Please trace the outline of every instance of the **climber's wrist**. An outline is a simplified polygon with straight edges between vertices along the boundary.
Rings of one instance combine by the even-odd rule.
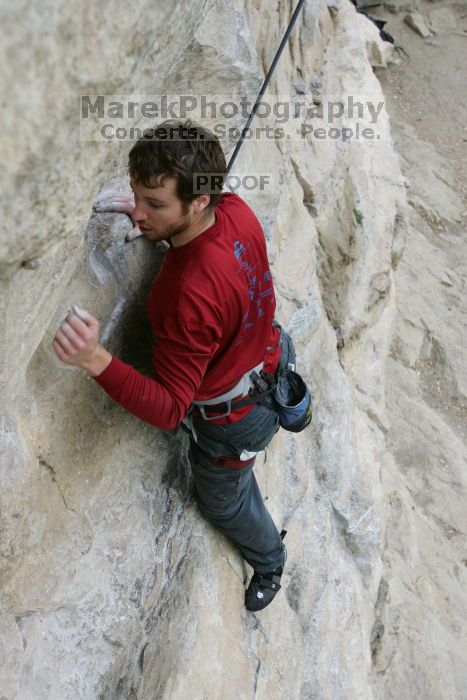
[[[82,369],[86,370],[89,376],[93,377],[102,373],[110,363],[112,359],[112,354],[105,349],[102,345],[98,344],[95,350],[88,360],[81,363]]]

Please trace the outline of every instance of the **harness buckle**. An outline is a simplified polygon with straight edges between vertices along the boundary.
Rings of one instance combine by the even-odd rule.
[[[226,412],[222,414],[215,414],[214,416],[208,417],[205,412],[205,405],[207,404],[199,404],[197,407],[201,414],[204,420],[208,421],[228,416],[229,415],[231,411],[231,407],[232,399],[229,399],[224,402],[227,404],[228,408],[227,412]]]

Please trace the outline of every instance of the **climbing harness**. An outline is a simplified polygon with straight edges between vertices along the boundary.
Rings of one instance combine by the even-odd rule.
[[[231,408],[232,400],[239,397],[247,396],[253,386],[250,376],[252,374],[259,376],[257,373],[261,371],[264,363],[262,362],[251,370],[247,371],[232,389],[221,395],[211,399],[200,401],[192,401],[193,405],[197,406],[202,416],[206,420],[211,420],[229,415]],[[210,417],[205,414],[205,406],[211,407],[211,411],[214,410],[218,414]],[[220,414],[217,412],[223,409],[218,406],[223,403],[226,404],[227,410],[224,414]]]
[[[209,421],[230,415],[231,410],[254,404],[262,404],[277,412],[280,426],[291,432],[300,432],[312,421],[312,400],[310,392],[302,377],[296,371],[296,366],[294,362],[288,362],[286,367],[278,367],[274,375],[265,371],[262,362],[254,368],[246,372],[233,388],[221,395],[207,400],[200,400],[192,402],[189,412],[184,420],[185,425],[190,428],[196,440],[196,433],[191,415],[195,406],[204,420]],[[274,318],[273,325],[281,329],[279,343],[283,346],[283,332],[279,323]],[[212,414],[207,416],[206,411]]]
[[[263,371],[258,374],[256,370],[250,371],[249,378],[253,385],[246,394],[236,395],[237,399],[232,397],[233,390],[228,391],[229,399],[224,399],[224,395],[203,402],[199,401],[192,403],[198,407],[203,418],[208,421],[227,416],[232,410],[253,404],[260,404],[265,405],[277,412],[279,416],[279,424],[286,430],[292,432],[300,432],[312,421],[312,401],[310,392],[302,377],[295,370],[295,365],[288,363],[287,367],[276,371],[275,376]],[[210,416],[205,415],[205,405],[217,412]]]

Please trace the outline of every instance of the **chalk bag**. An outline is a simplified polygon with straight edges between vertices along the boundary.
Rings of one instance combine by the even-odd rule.
[[[296,372],[287,368],[279,371],[279,375],[277,379],[277,385],[273,394],[276,409],[279,416],[280,425],[287,431],[296,432],[302,431],[312,421],[312,404],[311,395],[307,386],[301,376]]]

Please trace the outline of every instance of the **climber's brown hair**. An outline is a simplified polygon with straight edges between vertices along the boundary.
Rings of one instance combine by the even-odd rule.
[[[146,130],[129,152],[129,173],[132,180],[148,188],[159,186],[168,178],[176,178],[177,197],[181,200],[183,210],[186,210],[188,204],[200,196],[200,192],[193,193],[193,173],[207,173],[221,176],[218,180],[209,185],[210,202],[207,208],[212,208],[219,202],[227,167],[225,157],[219,140],[214,133],[191,120],[169,119],[156,126]]]

